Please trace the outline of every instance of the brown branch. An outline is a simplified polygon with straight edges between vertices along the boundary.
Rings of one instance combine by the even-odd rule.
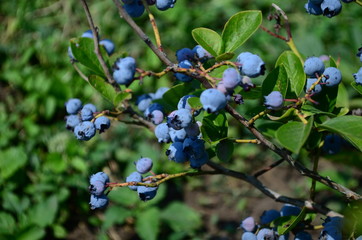
[[[101,65],[107,79],[110,84],[114,87],[119,90],[120,88],[113,78],[107,65],[104,60],[100,50],[99,42],[99,38],[98,33],[95,26],[91,15],[87,4],[85,0],[81,0],[81,2],[87,17],[88,23],[92,31],[94,42],[95,53]]]
[[[269,166],[253,174],[254,177],[257,178],[267,172],[271,170],[275,167],[279,166],[283,161],[284,163],[284,159],[280,159]]]
[[[117,7],[118,10],[120,15],[130,26],[136,33],[150,48],[157,56],[162,62],[168,66],[173,66],[174,64],[167,57],[164,52],[161,51],[158,47],[154,45],[150,39],[143,31],[134,21],[124,9],[121,4],[118,0],[113,0],[113,1]]]

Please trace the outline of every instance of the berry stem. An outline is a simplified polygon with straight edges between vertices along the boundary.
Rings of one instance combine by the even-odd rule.
[[[301,113],[299,109],[296,109],[296,113],[298,117],[303,123],[303,124],[307,125],[308,123],[308,122],[304,117],[302,113]]]
[[[253,117],[248,121],[248,124],[251,125],[258,119],[263,116],[269,113],[271,111],[268,109],[266,110],[265,110],[259,113]]]
[[[159,32],[156,21],[154,17],[149,8],[149,6],[146,1],[147,0],[142,0],[142,2],[148,14],[151,25],[152,26],[155,37],[157,48],[158,46],[159,50],[163,52],[161,41],[160,35]]]
[[[235,142],[238,143],[248,143],[259,144],[261,143],[260,140],[256,139],[236,139]]]
[[[297,48],[292,38],[289,38],[286,42],[289,47],[293,52],[300,60],[303,65],[304,62],[303,57],[302,57]]]

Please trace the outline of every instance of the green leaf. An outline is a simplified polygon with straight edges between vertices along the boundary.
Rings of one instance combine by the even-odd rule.
[[[322,92],[321,92],[311,98],[319,103],[320,104],[315,105],[315,107],[322,111],[329,112],[333,112],[335,108],[337,101],[338,91],[338,87],[324,87]]]
[[[308,124],[305,124],[301,122],[295,122],[293,121],[281,126],[277,131],[276,133],[276,137],[282,146],[295,153],[299,153],[300,150],[306,141],[310,133],[313,123],[313,117],[311,117],[308,122]]]
[[[150,207],[152,208],[147,208],[140,212],[137,218],[137,220],[135,226],[137,232],[140,237],[145,240],[154,240],[158,239],[157,237],[160,230],[160,224],[159,217],[160,219],[160,214],[159,210],[155,207]]]
[[[70,44],[74,57],[83,65],[92,71],[96,74],[101,76],[103,77],[105,76],[101,64],[100,64],[96,55],[94,51],[94,44],[93,39],[89,38],[74,38],[70,40]],[[107,63],[108,60],[108,56],[104,49],[104,48],[101,47],[101,53]]]
[[[262,84],[262,96],[266,96],[270,93],[275,90],[280,91],[283,96],[284,97],[285,97],[288,89],[288,76],[285,68],[283,64],[281,64],[281,65],[272,70],[265,79]]]
[[[1,158],[0,165],[0,172],[1,178],[6,179],[10,177],[19,169],[23,167],[26,163],[27,159],[27,155],[22,147],[14,147],[1,151],[0,152],[0,160]]]
[[[291,89],[298,97],[302,91],[305,84],[306,78],[304,71],[303,66],[299,58],[291,51],[286,51],[281,54],[277,60],[276,65],[277,66],[278,66],[283,64],[287,73],[291,87]]]
[[[261,24],[262,20],[262,15],[261,11],[252,10],[250,11],[243,11],[235,14],[229,19],[225,25],[221,36],[223,43],[223,52],[232,52],[236,50],[240,46],[249,38],[253,35],[254,32],[258,29]]]
[[[218,56],[221,52],[222,40],[219,34],[212,30],[207,28],[197,28],[192,30],[192,35],[195,41],[211,54],[213,56]]]
[[[358,116],[348,115],[344,116],[342,116],[330,119],[322,124],[318,125],[318,128],[321,129],[328,130],[328,131],[336,133],[340,135],[347,140],[352,144],[358,149],[362,152],[362,117]]]
[[[0,234],[10,234],[14,232],[15,226],[15,221],[13,217],[9,214],[4,212],[0,212]]]
[[[197,110],[201,109],[203,107],[200,101],[200,98],[198,97],[191,97],[187,99],[188,104],[190,105],[192,109]]]
[[[89,82],[91,86],[92,86],[106,99],[110,102],[113,103],[115,98],[117,97],[117,93],[115,89],[108,83],[102,78],[96,75],[91,75],[89,78]]]
[[[262,98],[263,94],[262,96],[262,87],[258,86],[254,87],[256,88],[252,88],[248,91],[242,91],[238,93],[241,94],[244,100],[245,99],[258,99]]]
[[[104,219],[103,226],[101,226],[105,229],[107,229],[115,224],[122,224],[125,222],[126,218],[132,216],[132,212],[131,211],[120,206],[111,206],[107,208]]]
[[[113,104],[116,108],[120,106],[124,100],[130,100],[132,98],[132,94],[129,92],[120,92],[118,93],[117,93],[113,100]]]
[[[44,227],[52,224],[55,218],[56,214],[58,210],[58,201],[57,197],[53,195],[53,196],[50,197],[40,202],[34,206],[31,210],[31,214],[33,223],[41,227]]]
[[[223,53],[219,55],[216,57],[216,61],[219,62],[229,60],[233,58],[235,54],[231,52],[225,52],[227,53]]]
[[[29,228],[23,231],[17,235],[16,240],[30,240],[28,239],[35,240],[42,239],[46,233],[45,230],[45,229],[38,227],[31,227],[33,228]]]
[[[358,84],[354,81],[351,83],[351,85],[358,93],[362,95],[362,85]]]
[[[301,110],[303,114],[303,115],[308,116],[309,116],[317,114],[321,114],[326,115],[332,117],[336,117],[336,115],[332,113],[328,112],[322,111],[318,109],[313,105],[309,104],[304,104],[301,108]]]
[[[293,108],[289,108],[288,110],[283,113],[280,117],[269,115],[271,114],[267,114],[267,115],[271,121],[272,120],[275,121],[285,119],[293,115],[294,115],[295,111],[295,109]]]
[[[224,112],[222,112],[218,114],[206,114],[205,112],[205,115],[203,119],[201,128],[202,134],[204,139],[208,141],[217,141],[226,137],[227,137],[228,127],[228,122],[226,116]]]
[[[288,233],[296,227],[298,223],[304,219],[306,213],[306,209],[304,207],[301,212],[300,212],[298,216],[286,216],[278,218],[272,222],[272,227],[277,227],[278,234],[281,235]]]
[[[234,149],[234,142],[231,140],[226,139],[219,142],[216,147],[216,153],[219,160],[223,162],[227,162],[231,159]]]
[[[163,96],[163,100],[169,105],[173,107],[173,109],[176,109],[180,98],[184,96],[189,94],[192,90],[194,90],[191,85],[186,83],[181,83],[183,84],[179,84],[169,89]]]
[[[202,223],[201,217],[199,213],[193,209],[184,204],[180,202],[173,202],[162,212],[161,217],[172,229],[175,232],[185,232],[189,233],[201,227]]]

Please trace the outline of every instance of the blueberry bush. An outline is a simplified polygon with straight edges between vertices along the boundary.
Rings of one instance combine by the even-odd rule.
[[[31,2],[5,2],[0,7],[3,20],[0,53],[1,58],[0,93],[1,122],[0,135],[0,239],[294,239],[359,239],[362,234],[361,178],[362,123],[361,42],[362,36],[361,1],[330,0],[301,2],[269,1],[246,2],[226,1],[125,0],[101,1],[38,1]]]

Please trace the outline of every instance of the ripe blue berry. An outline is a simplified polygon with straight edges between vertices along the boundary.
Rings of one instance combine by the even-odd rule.
[[[362,47],[360,48],[359,48],[357,53],[356,56],[360,58],[361,63],[362,61]]]
[[[151,117],[150,115],[153,111],[158,110],[162,112],[164,112],[164,109],[162,105],[158,103],[152,103],[144,112],[144,116],[147,117]]]
[[[362,85],[362,66],[358,71],[358,72],[353,74],[353,76],[357,85]]]
[[[254,78],[264,74],[265,72],[265,64],[261,58],[258,55],[247,52],[243,52],[237,57],[237,61],[240,65],[240,73],[249,77]]]
[[[74,133],[77,139],[80,140],[88,141],[89,140],[96,134],[96,129],[94,123],[93,123],[89,121],[84,121],[77,125],[74,129]]]
[[[81,111],[82,105],[82,104],[81,100],[80,100],[76,98],[71,98],[73,99],[69,99],[65,104],[65,107],[68,114],[77,114],[80,109]]]
[[[307,13],[314,15],[321,15],[323,12],[320,6],[320,4],[313,3],[312,1],[308,1],[305,5],[306,6],[304,6]]]
[[[156,196],[158,188],[159,187],[154,187],[138,186],[137,190],[140,200],[144,201],[148,201],[152,199]]]
[[[328,154],[336,154],[341,151],[342,141],[341,137],[335,134],[330,134],[326,136],[324,140],[323,151],[327,153]]]
[[[80,119],[79,115],[75,114],[76,115],[70,115],[66,116],[66,127],[68,130],[72,130],[73,131],[76,126],[81,123],[81,119]]]
[[[206,151],[207,150],[203,151],[201,156],[197,157],[195,155],[191,156],[190,157],[190,167],[195,169],[199,169],[202,165],[206,164],[209,159],[209,157]]]
[[[124,4],[124,6],[123,6],[125,10],[132,18],[136,18],[142,16],[143,12],[144,12],[145,8],[143,5],[141,0],[136,0],[129,4]]]
[[[162,111],[158,110],[154,110],[150,115],[149,113],[149,117],[152,123],[156,125],[157,125],[163,122],[164,118],[164,115]]]
[[[319,77],[322,74],[325,68],[323,61],[319,58],[317,57],[311,57],[307,58],[304,64],[304,70],[305,74],[311,77],[316,77],[316,75],[317,73]]]
[[[134,58],[130,57],[126,57],[124,58],[119,58],[115,63],[113,69],[114,67],[113,77],[115,81],[119,84],[124,85],[129,85],[133,80],[136,68],[136,62]]]
[[[282,217],[285,216],[295,216],[300,215],[298,214],[302,211],[301,210],[299,207],[289,204],[284,204],[281,210],[280,209],[280,213]]]
[[[149,107],[152,102],[152,97],[148,94],[142,94],[144,95],[140,95],[137,99],[136,103],[139,110],[143,112]]]
[[[82,121],[89,121],[93,119],[93,110],[92,112],[91,108],[84,108],[84,106],[81,110],[80,114]]]
[[[262,230],[261,228],[257,234],[257,240],[262,240],[266,239],[275,240],[276,238],[274,231],[271,229],[266,228],[262,228]]]
[[[154,131],[157,138],[158,138],[158,142],[162,143],[166,143],[170,142],[171,138],[170,139],[169,128],[167,124],[168,123],[162,123],[158,125],[157,125]]]
[[[199,138],[200,136],[200,128],[199,123],[195,122],[193,123],[192,123],[187,127],[184,128],[185,131],[187,135],[187,137],[195,139],[193,138]]]
[[[212,58],[212,55],[201,46],[200,45],[196,45],[192,50],[194,54],[198,59],[199,60],[202,62],[206,61],[208,59]]]
[[[340,0],[324,0],[321,4],[321,8],[323,12],[323,15],[328,17],[329,18],[333,17],[337,15],[341,12],[342,8],[342,4],[341,4]]]
[[[173,8],[176,1],[177,0],[156,0],[156,6],[159,10],[164,11],[170,8]]]
[[[96,106],[94,104],[88,103],[84,105],[83,108],[87,108],[91,110],[93,113],[97,112]]]
[[[115,47],[114,43],[110,40],[108,39],[104,39],[100,41],[99,44],[103,46],[105,49],[108,55],[112,55],[114,53]]]
[[[198,139],[186,138],[183,143],[183,150],[188,156],[193,157],[197,159],[203,157],[205,154],[205,148],[204,141],[200,139]]]
[[[91,193],[97,196],[99,196],[103,194],[105,189],[105,186],[108,182],[109,184],[109,178],[107,174],[103,172],[98,172],[95,174],[91,175],[90,180],[90,184],[89,189]]]
[[[81,36],[83,38],[93,38],[93,35],[92,30],[88,30],[84,32]]]
[[[180,129],[181,130],[176,130],[170,127],[169,129],[169,133],[171,141],[174,142],[183,142],[187,135],[187,134],[184,128]]]
[[[327,87],[332,87],[336,86],[340,83],[342,79],[342,75],[339,69],[338,69],[334,67],[328,67],[328,69],[327,67],[323,73],[322,81],[324,84],[325,82]]]
[[[244,232],[242,235],[241,240],[257,240],[257,237],[254,233],[250,232]]]
[[[238,71],[234,68],[227,68],[223,73],[222,81],[226,89],[231,90],[232,90],[238,86],[241,82],[241,77]]]
[[[254,218],[250,216],[250,217],[245,218],[241,223],[240,226],[244,231],[249,232],[253,232],[255,230],[256,226]]]
[[[98,196],[91,194],[90,203],[89,203],[92,210],[100,208],[103,208],[107,206],[109,202],[108,197],[106,195],[102,195]]]
[[[176,79],[177,79],[183,82],[188,82],[192,80],[192,77],[189,76],[185,74],[181,73],[175,73],[175,75]],[[179,63],[179,67],[189,69],[192,67],[192,63],[188,60],[184,60]]]
[[[309,91],[309,90],[314,83],[319,79],[316,78],[307,78],[307,81],[305,89],[306,92]],[[322,90],[322,86],[319,84],[317,84],[311,92],[312,93],[317,94],[321,92]]]
[[[152,98],[153,100],[160,99],[163,97],[164,93],[165,93],[170,89],[167,87],[162,87],[158,89],[157,90]]]
[[[129,182],[141,182],[142,180],[142,175],[140,173],[136,171],[137,172],[133,172],[128,176],[127,176],[126,180],[127,184]],[[138,186],[128,186],[131,190],[136,191],[137,191]]]
[[[189,60],[190,61],[194,59],[194,53],[191,49],[187,48],[184,48],[180,49],[176,51],[176,55],[177,61],[181,64],[181,62],[185,60]],[[179,66],[181,67],[183,66]]]
[[[153,165],[153,163],[152,159],[148,158],[140,158],[139,160],[135,162],[136,166],[136,170],[141,174],[144,174],[148,172],[152,169]]]
[[[319,239],[334,240],[342,240],[342,234],[341,229],[337,228],[339,227],[331,226],[326,226],[328,227],[324,227],[319,238]]]
[[[264,97],[265,99],[264,105],[268,108],[266,109],[279,110],[281,108],[282,108],[284,100],[282,94],[278,91],[274,91],[269,94],[269,95]]]
[[[295,239],[293,240],[312,240],[312,237],[308,232],[302,231],[298,232],[297,232],[295,236]]]
[[[110,127],[111,123],[109,118],[105,116],[101,116],[97,118],[96,118],[94,122],[96,129],[100,131],[98,132],[101,133],[103,132]]]
[[[268,210],[264,211],[260,217],[260,222],[262,225],[266,225],[270,223],[276,219],[280,217],[280,212],[274,209],[270,209],[272,210]]]
[[[169,160],[174,161],[178,163],[182,163],[188,161],[187,156],[183,150],[183,143],[181,142],[174,142],[174,143],[170,145],[170,146],[166,152],[166,154]]]
[[[180,109],[175,111],[167,117],[167,121],[168,125],[176,130],[179,130],[188,126],[192,123],[193,118],[190,111],[187,109]]]
[[[220,91],[216,89],[207,89],[203,91],[200,96],[200,101],[203,106],[203,109],[207,111],[208,113],[212,113],[217,112],[222,109],[226,106],[227,102],[225,95]]]

